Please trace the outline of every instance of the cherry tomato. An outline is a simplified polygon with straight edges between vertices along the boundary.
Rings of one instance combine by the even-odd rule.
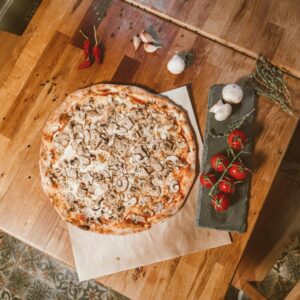
[[[213,169],[218,172],[224,172],[228,165],[229,165],[229,161],[227,157],[223,154],[222,153],[218,153],[211,157],[210,162]]]
[[[225,211],[229,208],[230,202],[229,204],[229,199],[227,195],[221,192],[220,192],[213,196],[212,200],[212,204],[214,208],[217,212],[221,212]]]
[[[200,181],[201,185],[205,187],[210,188],[216,183],[216,179],[215,175],[209,172],[205,173],[203,173],[200,177]]]
[[[227,194],[234,194],[235,190],[234,179],[225,176],[219,183],[218,186],[220,191]]]
[[[244,146],[246,142],[247,138],[244,132],[240,130],[233,130],[229,135],[227,140],[229,147],[235,150],[239,150],[243,149]]]
[[[239,162],[234,162],[230,168],[229,168],[228,172],[230,175],[232,177],[237,180],[242,181],[244,181],[247,177],[250,172],[250,170],[246,168],[246,167],[243,163]]]

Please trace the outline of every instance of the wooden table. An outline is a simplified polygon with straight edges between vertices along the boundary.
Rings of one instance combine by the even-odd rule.
[[[251,0],[171,0],[167,1],[151,0],[124,0],[183,26],[230,47],[249,56],[254,57],[261,53],[271,59],[274,64],[278,65],[289,73],[300,78],[300,60],[296,58],[300,50],[300,25],[299,21],[300,17],[300,4],[298,0],[270,0],[266,1],[262,0],[255,1]]]
[[[156,92],[162,92],[188,83],[191,87],[194,102],[202,134],[205,126],[207,96],[210,86],[216,83],[234,82],[239,78],[253,71],[255,64],[254,60],[229,48],[118,0],[94,0],[76,1],[44,0],[26,31],[20,39],[0,74],[0,99],[1,103],[0,118],[0,229],[56,257],[70,265],[74,266],[70,243],[65,223],[59,217],[42,191],[39,175],[38,162],[41,130],[48,116],[63,100],[66,94],[76,89],[96,83],[106,81],[137,84]],[[273,180],[297,123],[297,119],[287,116],[280,108],[264,98],[258,100],[257,118],[255,127],[256,137],[252,166],[255,172],[252,179],[250,204],[248,222],[248,231],[244,234],[232,234],[233,244],[136,269],[100,278],[99,282],[109,286],[133,299],[222,299],[233,276],[244,249],[253,229]],[[77,67],[83,57],[82,51],[77,47],[83,42],[78,32],[79,27],[91,32],[94,23],[99,24],[97,32],[105,46],[104,61],[102,65],[93,65],[90,69],[78,71]],[[154,54],[147,54],[141,49],[135,53],[130,40],[133,35],[150,26],[155,29],[164,46]],[[193,49],[196,55],[193,65],[182,74],[177,76],[171,75],[166,68],[167,62],[176,50],[188,50]],[[295,104],[299,97],[299,82],[291,76],[286,76]],[[102,17],[102,10],[106,10],[106,16]]]

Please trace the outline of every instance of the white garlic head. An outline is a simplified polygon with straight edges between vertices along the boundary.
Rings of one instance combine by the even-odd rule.
[[[185,62],[183,58],[176,54],[170,59],[167,65],[168,70],[173,74],[179,74],[183,72],[185,68]]]
[[[237,104],[241,102],[243,97],[243,91],[241,87],[239,85],[235,84],[227,84],[222,90],[222,97],[224,101],[233,104]]]

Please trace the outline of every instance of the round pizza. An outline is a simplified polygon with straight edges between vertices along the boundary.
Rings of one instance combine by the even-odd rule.
[[[167,98],[155,95],[137,87],[108,84],[98,84],[75,92],[67,96],[64,102],[50,117],[43,131],[40,158],[40,169],[43,188],[55,208],[64,220],[86,230],[107,234],[122,234],[138,232],[150,228],[152,224],[168,218],[176,213],[182,206],[194,180],[195,172],[196,149],[193,132],[189,123],[186,113]]]

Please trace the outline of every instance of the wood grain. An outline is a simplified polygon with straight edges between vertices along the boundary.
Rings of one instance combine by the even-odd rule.
[[[193,103],[199,122],[201,133],[204,133],[208,90],[213,84],[233,82],[253,71],[255,64],[254,60],[233,50],[118,0],[112,0],[107,6],[107,1],[97,1],[98,5],[107,9],[97,29],[97,33],[105,47],[103,65],[94,65],[89,69],[78,71],[77,67],[83,58],[82,50],[78,48],[82,41],[77,33],[82,23],[93,27],[89,22],[91,11],[96,14],[97,10],[91,10],[92,0],[83,1],[74,9],[74,1],[44,0],[28,29],[20,39],[19,54],[16,60],[12,61],[9,73],[0,89],[1,114],[0,145],[0,229],[1,229],[73,266],[74,262],[65,224],[61,221],[41,189],[38,168],[39,145],[41,138],[40,133],[49,115],[63,100],[65,95],[77,89],[96,83],[116,80],[141,86],[155,92],[162,92],[186,84],[190,85]],[[259,98],[255,130],[256,136],[253,163],[255,171],[251,185],[250,205],[247,232],[243,235],[233,234],[233,245],[222,247],[143,267],[100,278],[100,282],[113,288],[133,299],[222,299],[232,278],[244,249],[253,229],[280,163],[297,123],[297,118],[289,118],[279,108],[264,98]],[[141,49],[135,53],[130,40],[134,34],[152,25],[163,44],[163,48],[152,54],[147,54]],[[195,56],[194,64],[178,76],[170,75],[165,66],[175,50],[193,49]],[[295,102],[300,99],[299,82],[294,78],[286,76]]]
[[[261,213],[261,216],[256,224],[255,228],[242,257],[232,283],[235,287],[240,288],[247,282],[259,282],[263,280],[269,272],[286,246],[287,246],[290,240],[289,237],[293,236],[300,228],[299,218],[300,219],[299,203],[300,187],[290,178],[282,172],[280,170],[277,174],[271,189]],[[270,220],[276,220],[276,222],[270,222]]]
[[[125,0],[125,1],[171,21],[181,26],[187,27],[191,30],[252,57],[256,57],[260,53],[268,57],[274,63],[296,77],[300,78],[300,62],[298,58],[298,54],[300,50],[300,26],[299,22],[300,16],[299,1],[295,0],[282,1],[278,0],[265,1],[243,0],[225,1],[227,0],[188,0],[190,1],[178,0],[163,1],[157,0]]]

